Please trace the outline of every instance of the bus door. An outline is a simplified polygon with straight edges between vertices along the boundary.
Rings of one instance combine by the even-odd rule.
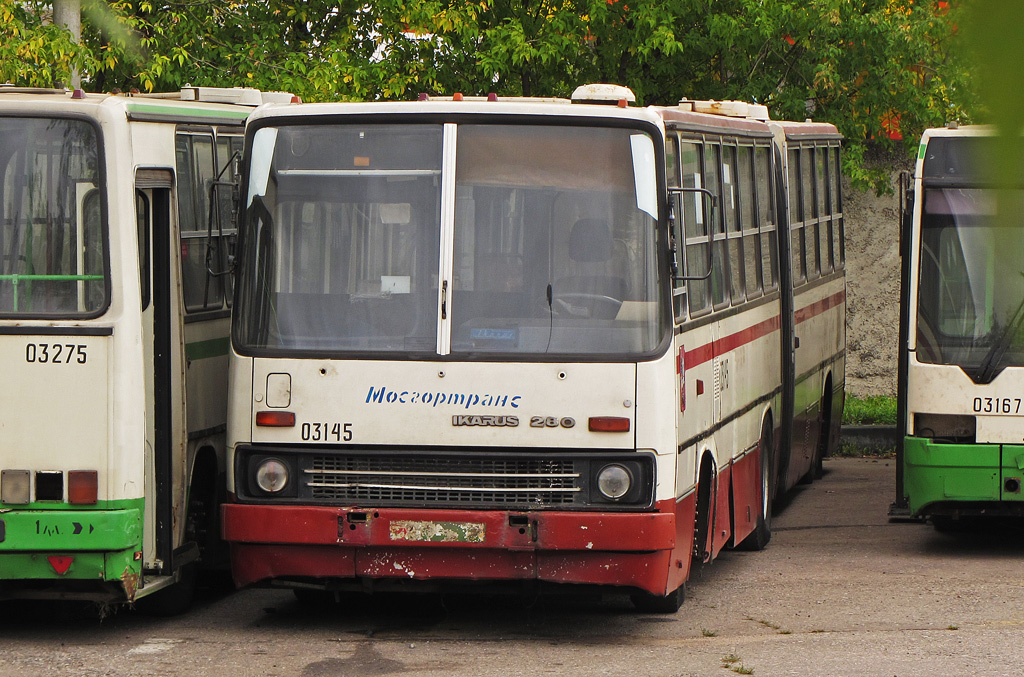
[[[143,345],[146,394],[146,491],[144,539],[144,571],[154,575],[171,575],[174,569],[174,484],[175,458],[180,459],[183,440],[183,406],[180,383],[181,353],[181,326],[176,301],[177,278],[173,275],[175,256],[172,201],[173,173],[168,169],[139,169],[136,175],[136,207],[139,247],[139,259],[142,299]]]

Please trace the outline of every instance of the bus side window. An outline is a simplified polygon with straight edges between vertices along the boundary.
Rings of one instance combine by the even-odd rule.
[[[791,233],[792,274],[794,285],[807,280],[804,258],[804,216],[801,195],[803,188],[800,178],[800,156],[799,149],[793,148],[788,151],[788,164],[789,186],[788,196],[789,204],[789,225]]]
[[[774,290],[778,285],[778,243],[776,239],[776,211],[774,207],[775,195],[773,188],[773,178],[769,147],[758,145],[755,150],[755,173],[757,177],[756,185],[758,226],[760,231],[762,276],[764,290]]]
[[[845,252],[843,206],[842,202],[841,181],[840,149],[837,144],[829,149],[831,211],[833,222],[832,234],[835,269],[842,269],[845,264]]]
[[[817,200],[818,230],[821,274],[826,274],[833,269],[834,254],[832,250],[832,240],[831,231],[833,226],[828,195],[829,188],[827,158],[828,148],[824,146],[815,148],[814,163],[815,192]]]
[[[677,278],[685,274],[685,237],[683,225],[684,217],[684,207],[681,193],[669,193],[672,204],[672,211],[675,216],[671,236],[675,253],[675,262],[678,267],[675,273]],[[678,137],[670,131],[666,139],[666,175],[667,185],[670,189],[682,187]],[[673,308],[676,321],[680,321],[686,317],[686,282],[680,279],[674,279],[672,284],[673,292]]]
[[[737,147],[732,145],[724,145],[723,150],[722,181],[723,185],[723,210],[729,259],[730,285],[731,298],[734,304],[741,303],[745,297],[744,272],[744,257],[742,247],[742,227],[739,221],[739,188],[740,180],[737,159]]]
[[[712,210],[710,221],[713,234],[712,255],[712,270],[709,280],[711,289],[712,305],[715,309],[726,307],[730,300],[728,284],[728,261],[727,238],[723,216],[725,210],[721,180],[722,172],[721,144],[709,143],[705,145],[704,167],[708,190],[718,197],[716,208]]]
[[[210,198],[209,189],[215,177],[214,144],[212,134],[198,133],[179,133],[176,139],[178,208],[181,255],[181,269],[183,297],[186,312],[222,309],[223,305],[223,288],[220,277],[212,276],[209,270],[207,248],[212,245],[210,264],[217,266],[217,242],[208,242],[208,221],[210,213]]]
[[[806,273],[808,280],[819,277],[819,270],[820,254],[818,250],[817,223],[815,212],[814,179],[814,149],[810,147],[803,147],[800,152],[801,156],[800,169],[803,222],[804,235],[803,233]]]
[[[751,299],[761,296],[763,285],[761,277],[761,257],[756,212],[755,182],[753,154],[754,150],[752,146],[740,146],[738,150],[739,169],[738,174],[738,184],[740,203],[740,224],[743,235],[743,263],[746,298]]]
[[[138,238],[138,246],[141,304],[142,310],[146,310],[150,303],[150,213],[149,200],[143,192],[136,191],[136,211]]]
[[[681,194],[681,208],[676,221],[681,224],[681,235],[680,245],[684,251],[684,274],[691,277],[699,277],[707,273],[708,248],[707,237],[709,224],[708,219],[711,212],[705,194],[693,191]],[[695,143],[683,142],[680,148],[680,162],[683,188],[706,188],[702,169],[702,147]],[[708,279],[691,279],[686,282],[689,312],[690,316],[698,316],[710,309],[710,288]]]
[[[237,191],[228,186],[218,185],[217,196],[219,223],[212,224],[216,249],[213,260],[215,272],[229,272],[234,259],[237,236],[237,216],[235,209]],[[233,134],[218,134],[216,142],[216,167],[220,181],[232,181],[237,185],[236,166],[242,150],[243,140],[241,136]],[[233,275],[223,275],[220,279],[223,283],[226,302],[230,308],[233,294]]]

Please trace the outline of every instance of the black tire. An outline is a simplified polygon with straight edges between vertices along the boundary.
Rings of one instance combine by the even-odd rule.
[[[773,446],[771,423],[767,418],[763,423],[758,452],[761,475],[761,508],[755,529],[739,544],[738,549],[749,551],[760,551],[770,542],[771,534],[772,487],[774,486],[772,468],[772,452]]]
[[[714,481],[714,475],[709,464],[703,464],[699,476],[697,491],[697,499],[695,519],[694,538],[691,560],[690,575],[701,574],[704,566],[710,562],[713,545],[711,538],[713,534],[712,516],[714,508],[712,504],[712,485]]]
[[[152,616],[167,617],[180,615],[189,610],[194,599],[198,572],[196,561],[180,567],[179,580],[173,584],[136,601],[135,608],[143,614]]]
[[[173,584],[138,600],[135,604],[136,609],[145,614],[156,616],[175,616],[186,612],[192,605],[195,595],[199,570],[199,563],[204,557],[212,534],[216,533],[215,521],[217,504],[215,483],[208,478],[195,482],[190,486],[184,539],[185,543],[195,542],[199,549],[199,559],[181,566],[178,571],[178,580]]]
[[[685,584],[665,596],[653,594],[645,591],[634,593],[630,596],[631,601],[637,610],[644,613],[674,614],[679,610],[685,599]]]

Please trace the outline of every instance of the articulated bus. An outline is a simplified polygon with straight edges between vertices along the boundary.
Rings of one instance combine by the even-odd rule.
[[[989,145],[995,142],[991,128],[954,126],[927,130],[921,139],[915,173],[901,182],[902,279],[898,403],[900,441],[896,500],[891,514],[930,519],[940,529],[955,527],[976,516],[1024,516],[1024,425],[1024,395],[1018,384],[1024,372],[1024,266],[1021,255],[1024,232],[1020,219],[1023,192],[1020,185],[997,192]]]
[[[264,106],[247,123],[230,370],[228,429],[228,500],[222,515],[236,583],[291,586],[301,598],[328,591],[442,588],[486,582],[540,590],[549,582],[618,587],[643,610],[676,611],[690,573],[731,545],[761,549],[769,540],[772,500],[802,478],[814,477],[822,455],[835,442],[844,386],[845,301],[838,133],[830,124],[771,122],[764,106],[698,101],[662,108],[630,106],[627,88],[593,85],[580,88],[572,100],[450,97],[409,102]]]
[[[232,190],[246,117],[266,96],[255,90],[186,89],[169,95],[120,96],[21,88],[0,85],[0,359],[5,387],[0,390],[0,599],[81,599],[105,604],[141,600],[157,611],[178,612],[189,603],[198,559],[211,564],[219,534],[217,500],[223,497],[230,284],[227,258],[235,240]],[[226,568],[228,554],[222,544],[221,565]]]

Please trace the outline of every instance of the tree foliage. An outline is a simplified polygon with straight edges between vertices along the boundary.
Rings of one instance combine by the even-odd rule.
[[[868,145],[892,146],[900,136],[910,145],[923,128],[954,119],[970,121],[977,109],[959,29],[970,0],[515,0],[379,0],[374,2],[306,0],[83,0],[83,40],[77,46],[48,21],[49,3],[20,0],[0,0],[0,79],[27,85],[45,85],[66,80],[72,66],[83,72],[84,87],[97,90],[173,90],[185,84],[254,87],[292,91],[307,100],[409,99],[419,92],[545,96],[568,96],[578,83],[609,82],[631,86],[641,103],[671,105],[683,98],[738,99],[766,103],[775,118],[802,119],[808,116],[835,123],[848,139],[847,172],[862,186],[880,178],[865,171],[861,158]]]

